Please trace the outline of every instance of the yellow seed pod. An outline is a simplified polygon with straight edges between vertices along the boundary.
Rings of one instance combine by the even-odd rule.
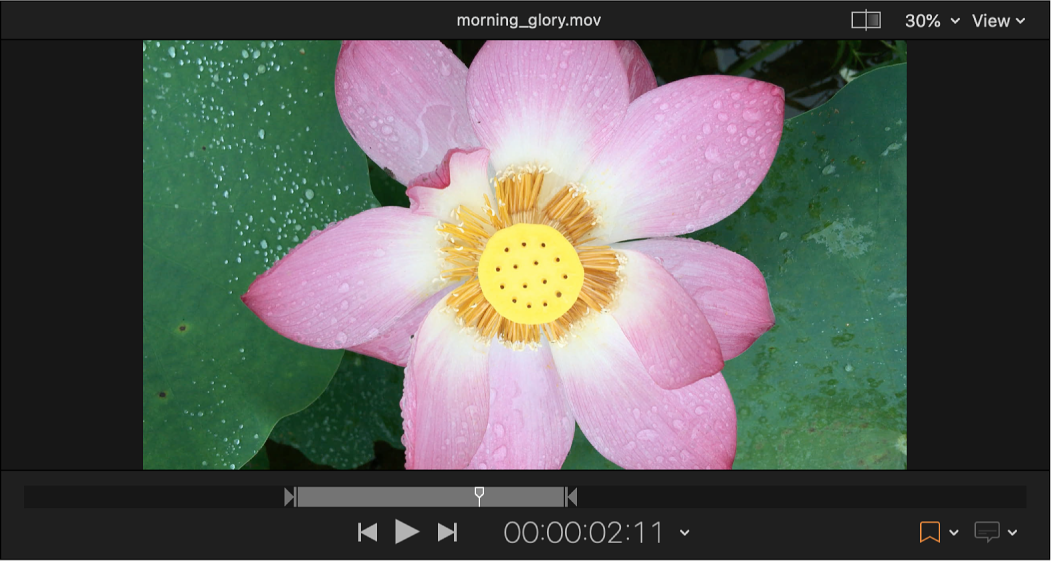
[[[552,322],[568,311],[576,301],[584,283],[584,270],[575,248],[560,232],[546,225],[520,223],[497,231],[488,241],[479,261],[478,276],[483,295],[499,314],[512,321],[523,324],[534,325]]]

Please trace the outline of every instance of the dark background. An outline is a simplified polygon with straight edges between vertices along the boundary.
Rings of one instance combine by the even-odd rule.
[[[140,401],[134,355],[135,264],[123,257],[134,251],[134,226],[124,219],[135,199],[121,192],[139,181],[137,117],[125,117],[123,108],[138,106],[139,75],[127,71],[139,62],[139,33],[197,37],[207,28],[181,25],[203,19],[198,10],[170,4],[133,5],[3,4],[3,37],[124,37],[132,42],[3,41],[3,131],[3,201],[5,268],[3,291],[2,470],[138,470],[141,466],[140,433],[133,428]],[[911,99],[913,114],[912,181],[913,291],[913,355],[911,385],[912,470],[1049,470],[1049,370],[1041,366],[1050,333],[1034,327],[1035,308],[1048,301],[1032,293],[1049,289],[1042,230],[1050,218],[1033,199],[1049,203],[1049,41],[995,41],[912,40]],[[363,21],[316,18],[316,28],[291,15],[286,33],[312,37],[334,28],[388,30],[401,36],[452,35],[451,28],[415,19],[417,27],[389,24],[398,18],[413,19],[417,4],[368,5],[382,16]],[[783,58],[802,56],[813,64],[789,96],[805,104],[798,92],[824,96],[824,82],[835,81],[837,40],[793,47],[776,60],[763,62],[757,72],[777,72]],[[701,47],[695,60],[667,60],[655,51],[656,74],[665,80],[713,68],[709,50],[736,49],[737,40],[692,40]],[[220,4],[204,26],[222,26],[240,36],[265,34],[276,22],[254,27],[268,12],[251,13],[242,5]],[[751,36],[767,22],[749,16],[770,3],[721,4],[721,10],[741,9],[740,17],[723,20],[715,36]],[[1049,3],[978,3],[965,9],[977,12],[1041,11],[1047,15],[1029,35],[1049,37]],[[781,22],[786,35],[822,37],[805,17]],[[40,204],[43,192],[66,200],[46,217],[25,212]],[[300,8],[280,3],[266,8],[325,13],[316,3]],[[639,37],[663,37],[672,28],[642,27]],[[576,6],[547,3],[547,14]],[[89,234],[93,245],[87,249],[74,244]],[[491,29],[490,36],[510,38],[511,32]],[[595,14],[611,8],[597,2],[589,8]],[[137,24],[128,17],[146,13],[152,17]],[[881,50],[866,41],[862,52]],[[660,3],[634,7],[658,11]],[[654,46],[642,39],[646,54]]]

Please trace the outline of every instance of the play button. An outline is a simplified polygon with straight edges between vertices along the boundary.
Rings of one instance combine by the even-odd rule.
[[[395,520],[395,545],[415,535],[420,531],[398,520]]]
[[[457,523],[453,523],[453,530],[447,527],[440,523],[438,525],[438,537],[437,542],[442,541],[448,537],[453,536],[453,542],[457,542]]]

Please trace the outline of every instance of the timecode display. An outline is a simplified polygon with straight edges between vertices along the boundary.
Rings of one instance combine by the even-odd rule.
[[[510,521],[504,527],[504,538],[509,544],[527,543],[525,544],[546,543],[556,544],[565,543],[603,544],[638,543],[642,544],[653,539],[657,545],[661,541],[660,521],[647,526],[646,522],[624,523],[616,521],[606,522],[602,521],[582,522],[571,521],[567,522],[554,521],[546,523]]]

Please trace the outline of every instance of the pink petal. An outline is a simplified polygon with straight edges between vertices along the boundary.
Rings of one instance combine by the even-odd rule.
[[[657,82],[650,64],[636,41],[620,40],[615,42],[619,49],[622,62],[627,74],[629,85],[629,95],[631,101],[643,94],[657,87]]]
[[[403,410],[404,428],[403,443],[406,447],[406,469],[465,469],[482,442],[488,419],[488,354],[489,342],[478,342],[475,335],[462,332],[456,323],[453,313],[446,309],[446,302],[440,302],[429,312],[415,337],[404,379],[404,396],[400,404]]]
[[[667,389],[680,388],[719,372],[724,365],[719,343],[704,314],[693,299],[667,271],[650,257],[634,250],[623,250],[626,260],[622,273],[624,284],[613,309],[612,314],[639,357],[646,370],[660,387]]]
[[[336,68],[335,89],[338,108],[346,126],[356,142],[370,158],[389,171],[404,185],[415,177],[434,170],[451,148],[480,146],[469,122],[465,98],[467,69],[453,53],[438,41],[345,41],[342,45]]]
[[[456,287],[450,286],[439,291],[396,320],[390,328],[373,339],[360,345],[346,348],[350,351],[369,356],[403,367],[407,365],[413,337],[420,327],[427,315],[439,300],[449,294]]]
[[[632,103],[621,126],[603,151],[589,167],[581,181],[590,199],[597,204],[601,225],[592,233],[602,243],[649,237],[674,235],[692,232],[715,223],[732,213],[748,199],[764,178],[774,157],[782,132],[784,98],[782,89],[767,83],[743,78],[722,76],[697,76],[671,83],[646,93]]]
[[[773,325],[775,320],[764,276],[750,260],[714,244],[680,238],[663,238],[617,244],[617,249],[631,249],[655,258],[681,285],[694,300],[706,316],[717,338],[726,361],[738,356]]]
[[[587,439],[606,458],[625,468],[642,469],[679,469],[730,468],[734,459],[736,442],[736,416],[733,401],[722,376],[717,374],[676,390],[664,390],[654,383],[615,320],[608,314],[599,314],[562,348],[553,345],[552,354],[576,419]]]
[[[557,175],[568,181],[575,181],[612,134],[623,116],[629,102],[626,75],[618,49],[612,41],[595,42],[491,41],[484,45],[470,66],[468,81],[468,99],[471,122],[483,146],[491,150],[492,161],[499,172],[511,165],[537,164],[547,166]]]
[[[538,350],[513,351],[496,341],[491,345],[489,362],[490,396],[490,415],[483,443],[468,466],[472,469],[560,469],[573,441],[575,424],[569,405],[561,388],[547,343],[543,340]]]
[[[407,194],[411,201],[410,211],[448,221],[452,220],[452,212],[460,205],[464,205],[474,212],[479,214],[485,202],[484,195],[489,196],[493,204],[495,200],[491,190],[488,175],[489,150],[477,149],[473,151],[455,149],[450,151],[444,161],[433,173],[419,177],[411,182]]]
[[[334,349],[357,346],[374,339],[389,329],[398,318],[408,313],[441,287],[433,282],[441,271],[435,248],[439,239],[434,218],[412,214],[407,208],[383,207],[366,211],[316,232],[256,279],[242,297],[243,302],[271,328],[294,341],[315,347]]]

